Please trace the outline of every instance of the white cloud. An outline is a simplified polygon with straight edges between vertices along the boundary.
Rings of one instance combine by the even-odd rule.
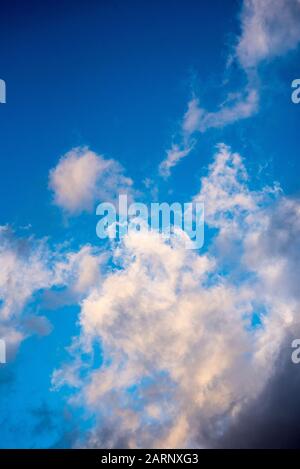
[[[89,245],[84,245],[77,251],[66,251],[57,259],[55,265],[56,283],[67,286],[68,290],[68,295],[71,295],[72,299],[78,300],[82,294],[87,295],[90,289],[99,284],[101,280],[101,270],[107,259],[107,254]]]
[[[189,128],[193,132],[197,131],[203,133],[212,128],[220,128],[251,116],[257,111],[258,105],[258,95],[256,90],[252,89],[244,95],[238,95],[234,97],[234,99],[220,106],[218,110],[214,112],[210,112],[197,106],[195,103],[191,107],[189,104],[189,109],[185,117],[183,128]],[[194,127],[191,126],[191,122],[193,122]],[[198,114],[198,119],[194,116]]]
[[[201,180],[201,189],[195,199],[205,200],[207,222],[218,231],[207,252],[200,253],[183,249],[179,240],[170,245],[162,241],[158,234],[145,232],[131,232],[114,251],[114,262],[117,267],[111,270],[83,301],[80,317],[81,333],[73,347],[74,362],[54,372],[53,382],[58,385],[68,382],[78,388],[77,404],[81,403],[97,417],[97,424],[91,432],[75,444],[96,447],[182,447],[209,446],[215,438],[222,434],[250,400],[260,395],[274,370],[276,357],[289,327],[294,324],[299,306],[299,295],[290,296],[286,275],[289,269],[298,269],[292,253],[288,256],[284,246],[296,241],[287,238],[290,227],[281,227],[280,221],[287,205],[295,216],[288,218],[294,227],[292,231],[299,238],[297,216],[299,204],[283,198],[277,186],[251,192],[243,158],[221,144],[207,176]],[[103,349],[104,363],[98,368],[81,363],[80,351],[91,351],[93,342],[100,342]],[[259,315],[263,327],[255,329],[250,327],[253,315],[262,308],[266,312]],[[275,223],[278,228],[274,249],[272,249],[272,227]],[[229,276],[224,274],[228,261],[232,263]],[[83,366],[86,371],[86,380],[82,381],[80,372]]]
[[[9,226],[0,226],[0,338],[5,340],[9,358],[13,356],[19,345],[25,338],[34,333],[44,335],[51,332],[51,325],[45,316],[35,315],[35,307],[30,307],[30,302],[34,300],[34,295],[40,291],[54,300],[58,294],[51,290],[54,285],[66,288],[60,297],[60,304],[78,302],[82,296],[86,296],[92,288],[99,284],[101,277],[101,267],[107,256],[91,246],[84,246],[76,252],[65,250],[55,249],[51,250],[45,239],[37,239],[33,237],[21,237],[16,235]]]
[[[200,107],[198,99],[194,98],[188,103],[188,109],[184,116],[182,124],[183,136],[183,142],[181,145],[173,144],[171,149],[167,150],[167,156],[161,163],[159,167],[159,174],[165,178],[170,176],[171,169],[177,165],[182,159],[189,155],[195,145],[195,141],[191,137],[196,133],[204,133],[208,130],[214,128],[221,128],[252,116],[258,109],[258,94],[255,89],[251,89],[244,94],[237,93],[232,96],[230,95],[224,104],[221,105],[217,111],[210,112]]]
[[[259,110],[259,88],[250,70],[254,71],[263,60],[270,60],[277,56],[282,55],[297,47],[300,41],[300,0],[244,0],[240,17],[241,33],[237,40],[233,56],[228,59],[231,64],[235,57],[246,73],[248,83],[243,92],[229,93],[226,100],[214,111],[209,111],[199,105],[199,99],[193,97],[189,102],[181,124],[182,144],[172,144],[171,149],[167,150],[167,156],[160,165],[160,174],[164,177],[168,177],[172,168],[191,152],[195,142],[191,143],[191,138],[198,133],[205,133],[208,129],[221,128],[252,116]]]
[[[22,327],[22,315],[27,304],[32,297],[38,290],[51,287],[53,275],[48,264],[49,254],[44,240],[25,239],[17,238],[8,226],[2,226],[0,229],[0,263],[1,267],[0,272],[0,337],[6,341],[9,356],[15,352],[20,342],[25,338],[26,334]]]
[[[0,275],[0,296],[2,300],[1,311],[1,319],[8,320],[18,315],[34,291],[51,285],[51,273],[47,264],[49,256],[46,245],[44,241],[36,242],[32,239],[20,239],[15,236],[9,227],[3,226],[0,230],[0,262],[1,266]]]
[[[54,194],[54,203],[60,207],[67,213],[71,215],[79,214],[83,211],[92,211],[96,202],[105,201],[113,201],[119,193],[126,193],[130,196],[132,193],[132,180],[124,176],[123,169],[119,163],[112,159],[105,159],[101,156],[91,151],[87,148],[74,148],[62,157],[56,167],[50,171],[49,178],[49,186],[52,190]]]
[[[246,69],[250,67],[255,67],[264,60],[268,60],[281,55],[296,47],[299,43],[300,39],[300,0],[244,0],[241,17],[241,24],[242,32],[237,45],[236,50],[237,57],[242,67]]]
[[[202,178],[201,185],[201,191],[194,198],[195,201],[200,200],[205,202],[205,221],[209,225],[223,230],[229,228],[231,232],[235,223],[241,224],[241,219],[247,219],[246,214],[253,214],[259,209],[261,201],[266,202],[268,196],[276,195],[279,190],[276,184],[273,188],[268,188],[264,191],[260,192],[251,191],[248,187],[248,175],[241,156],[237,153],[233,153],[228,146],[221,144],[218,147],[218,151],[213,162],[209,167],[209,175]]]
[[[188,104],[188,108],[184,116],[182,127],[183,130],[185,135],[189,135],[196,131],[199,125],[199,123],[203,117],[203,113],[204,111],[200,108],[199,104],[199,100],[196,98],[194,98],[190,100]]]
[[[179,145],[173,144],[172,148],[166,151],[167,154],[166,159],[162,161],[159,167],[159,171],[160,175],[166,178],[170,176],[170,169],[177,165],[180,160],[185,157],[189,154],[192,148],[192,145],[184,147],[181,148]]]

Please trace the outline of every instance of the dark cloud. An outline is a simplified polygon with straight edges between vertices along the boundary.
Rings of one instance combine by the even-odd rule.
[[[230,427],[222,437],[212,443],[213,446],[221,448],[300,448],[300,365],[293,364],[291,360],[291,342],[295,336],[288,339],[282,349],[279,357],[276,362],[276,371],[264,390],[257,400],[251,402],[240,415],[235,424]],[[296,336],[300,338],[300,333]]]

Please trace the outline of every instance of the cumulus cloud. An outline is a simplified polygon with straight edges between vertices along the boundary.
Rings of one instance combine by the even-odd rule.
[[[1,309],[1,316],[4,320],[14,318],[22,309],[34,291],[44,287],[49,286],[51,282],[47,262],[49,256],[45,242],[42,240],[36,243],[32,238],[24,239],[16,237],[9,227],[3,226],[0,230],[0,254],[1,258],[0,285],[0,295],[2,300]]]
[[[268,60],[281,55],[296,47],[300,41],[300,0],[244,0],[241,16],[241,27],[242,31],[236,49],[236,54],[240,64],[243,68],[256,67],[264,60]]]
[[[52,382],[57,386],[68,383],[78,388],[77,401],[96,416],[96,426],[84,438],[75,440],[75,446],[109,447],[210,447],[226,434],[251,402],[259,397],[274,374],[276,359],[289,330],[295,323],[299,306],[297,294],[291,295],[286,275],[289,269],[298,269],[297,265],[281,243],[288,243],[287,233],[298,234],[298,217],[289,217],[283,207],[287,205],[293,213],[299,211],[299,203],[285,198],[278,187],[265,187],[256,191],[250,190],[247,172],[242,157],[221,144],[207,175],[201,182],[201,188],[194,200],[205,200],[207,224],[216,230],[216,234],[205,252],[185,250],[179,238],[168,244],[156,232],[131,232],[113,252],[114,267],[82,302],[80,318],[81,333],[72,346],[73,362],[55,371]],[[80,360],[81,352],[93,354],[94,343],[102,344],[103,362],[99,368]],[[277,223],[279,231],[274,246],[268,239]],[[293,227],[281,226],[279,221],[285,213]],[[232,262],[229,276],[225,266]],[[235,263],[233,253],[238,253],[239,261]],[[85,380],[80,372],[85,368]]]
[[[91,373],[83,393],[86,404],[99,415],[100,429],[105,429],[99,442],[99,428],[90,434],[86,444],[93,446],[117,446],[121,440],[125,446],[177,447],[190,444],[199,432],[195,419],[195,411],[202,411],[206,418],[216,411],[222,412],[227,402],[222,390],[230,395],[235,379],[225,378],[226,385],[221,378],[227,367],[238,367],[239,355],[242,349],[246,354],[248,340],[244,330],[241,311],[245,311],[241,303],[247,303],[247,295],[236,303],[236,291],[218,283],[207,292],[204,285],[214,263],[206,256],[200,257],[180,247],[175,249],[164,244],[156,234],[131,234],[126,240],[120,257],[127,260],[122,270],[107,277],[100,289],[95,290],[83,303],[81,317],[84,345],[87,349],[91,340],[102,340],[105,362],[101,369]],[[66,379],[65,370],[56,373],[55,380]],[[135,410],[135,401],[140,403]]]
[[[25,237],[17,236],[9,226],[0,226],[0,338],[4,339],[7,347],[8,358],[13,356],[19,345],[25,338],[34,333],[45,335],[51,332],[52,328],[46,317],[35,314],[34,308],[27,307],[37,293],[42,292],[54,300],[58,294],[60,298],[60,304],[75,303],[79,301],[82,295],[87,295],[91,288],[100,282],[101,274],[101,266],[104,262],[105,255],[96,248],[86,245],[76,251],[64,250],[49,247],[46,239],[37,239],[33,237]],[[63,288],[61,294],[51,290],[54,285]]]
[[[45,292],[44,299],[46,306],[51,309],[66,304],[77,304],[82,298],[88,294],[90,290],[100,283],[102,278],[102,271],[107,261],[108,254],[90,245],[84,245],[75,251],[67,250],[56,256],[55,266],[56,284],[64,287],[58,291],[49,290]]]
[[[125,193],[131,196],[132,192],[132,180],[124,175],[122,166],[116,161],[112,159],[106,159],[85,147],[83,148],[74,148],[63,156],[59,161],[56,167],[50,171],[49,178],[49,187],[53,191],[54,203],[65,211],[68,215],[74,215],[79,214],[84,211],[92,211],[96,202],[105,201],[113,201],[119,193]]]
[[[22,314],[26,305],[34,293],[41,289],[50,287],[52,282],[52,273],[47,262],[49,255],[45,242],[42,240],[38,242],[32,239],[23,239],[16,236],[8,226],[2,226],[0,229],[0,263],[1,267],[0,272],[0,334],[1,338],[5,339],[9,354],[14,352],[26,334],[21,327],[21,320]]]

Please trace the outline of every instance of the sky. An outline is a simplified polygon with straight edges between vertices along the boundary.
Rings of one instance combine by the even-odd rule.
[[[292,102],[292,81],[300,77],[300,0],[133,1],[105,0],[49,2],[0,1],[0,79],[6,83],[6,102],[0,104],[0,337],[6,343],[6,363],[0,364],[1,448],[224,448],[299,447],[299,367],[291,361],[291,342],[299,336],[300,299],[298,281],[300,273],[299,128],[300,106]],[[126,194],[131,202],[205,203],[205,240],[202,248],[187,250],[178,239],[164,240],[155,232],[131,230],[123,240],[100,240],[96,233],[98,203],[116,203],[119,194]]]

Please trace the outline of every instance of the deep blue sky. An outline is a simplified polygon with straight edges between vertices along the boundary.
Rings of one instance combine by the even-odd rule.
[[[7,83],[7,106],[1,109],[1,153],[3,157],[2,170],[7,175],[1,187],[1,195],[5,193],[6,205],[1,213],[2,221],[11,220],[13,212],[18,224],[34,223],[43,225],[49,217],[49,206],[45,217],[45,189],[49,169],[55,165],[59,156],[75,145],[88,145],[95,150],[120,161],[134,179],[140,180],[155,170],[169,144],[191,92],[191,85],[196,74],[198,87],[206,89],[211,79],[217,87],[224,63],[224,42],[231,40],[227,32],[233,29],[236,6],[236,2],[219,2],[199,7],[199,2],[124,2],[92,1],[85,7],[82,2],[62,2],[54,6],[53,2],[9,2],[1,10],[0,54],[1,74]],[[22,195],[22,211],[19,210],[20,199],[15,192],[16,186]]]
[[[45,210],[48,170],[56,164],[58,157],[76,145],[88,145],[96,151],[120,161],[134,180],[139,181],[156,170],[185,110],[193,87],[208,108],[215,108],[223,79],[226,56],[238,30],[239,2],[173,2],[165,1],[143,2],[91,1],[87,7],[81,2],[63,2],[54,6],[53,2],[1,2],[0,63],[1,77],[7,81],[7,106],[2,106],[0,133],[3,180],[1,186],[1,196],[6,202],[1,211],[1,222],[14,221],[19,225],[33,223],[40,234],[46,221],[53,222],[51,208]],[[270,69],[265,81],[263,99],[267,103],[257,122],[245,121],[237,128],[231,127],[219,132],[210,132],[200,141],[198,150],[185,173],[185,164],[176,172],[178,187],[185,195],[185,183],[180,177],[191,174],[190,167],[193,163],[198,175],[209,159],[215,142],[219,140],[234,140],[238,150],[248,147],[252,159],[272,160],[275,180],[280,176],[287,191],[296,189],[295,172],[282,167],[281,154],[295,142],[297,109],[290,101],[290,83],[296,74],[295,65],[285,68],[281,66],[279,73],[283,76],[285,87],[270,82]],[[197,189],[197,179],[190,181],[188,187]],[[293,166],[298,163],[296,159],[286,163]]]
[[[7,82],[7,104],[0,107],[0,137],[1,185],[0,225],[10,223],[17,227],[31,225],[36,236],[50,236],[51,241],[56,242],[78,236],[78,242],[96,242],[95,231],[96,219],[87,223],[84,217],[65,226],[60,211],[51,204],[51,195],[47,188],[49,170],[57,164],[59,157],[74,147],[84,145],[105,156],[119,161],[139,189],[143,189],[142,181],[147,176],[156,179],[158,166],[178,129],[188,101],[195,92],[205,107],[214,110],[226,92],[221,84],[226,77],[225,66],[229,51],[239,30],[238,16],[241,2],[235,0],[133,1],[25,1],[0,2],[0,77]],[[162,196],[167,198],[171,185],[173,199],[186,200],[199,190],[199,177],[205,173],[217,143],[221,141],[229,144],[246,158],[253,185],[278,180],[287,194],[295,194],[299,189],[298,123],[299,110],[290,100],[290,83],[298,74],[299,53],[293,52],[284,62],[277,60],[261,71],[261,109],[257,116],[219,130],[211,130],[200,136],[195,150],[173,172],[169,181],[159,181]],[[49,392],[50,376],[54,367],[65,358],[64,347],[70,343],[70,336],[75,333],[78,308],[67,308],[57,311],[46,312],[56,332],[41,340],[35,337],[22,344],[15,362],[7,366],[3,380],[7,380],[1,399],[2,411],[1,446],[51,446],[74,425],[66,407],[63,419],[61,413],[66,398],[63,392],[55,394]],[[46,408],[50,411],[48,435],[35,429],[41,418],[47,418]],[[267,164],[266,169],[259,173],[259,166]],[[237,70],[238,82],[242,81]]]

